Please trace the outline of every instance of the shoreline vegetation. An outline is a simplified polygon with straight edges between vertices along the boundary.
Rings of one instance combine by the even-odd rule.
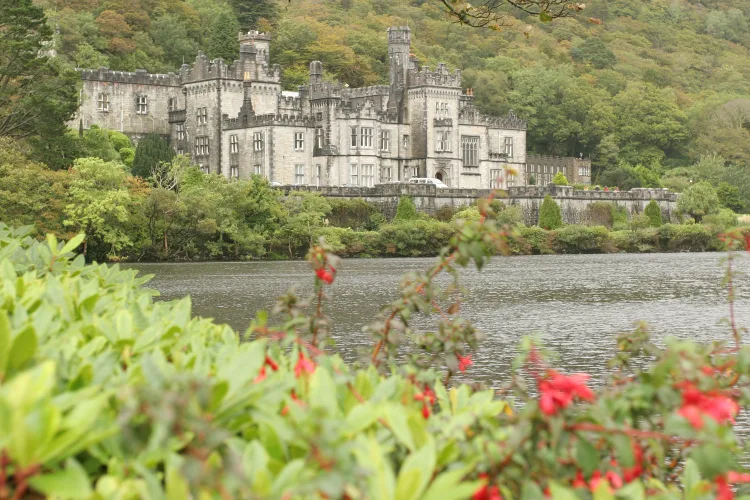
[[[71,169],[55,171],[30,160],[16,142],[0,141],[0,220],[10,226],[33,226],[38,238],[49,232],[64,240],[82,232],[86,236],[81,249],[88,261],[117,262],[281,260],[303,258],[311,244],[323,237],[332,250],[343,257],[435,257],[464,221],[480,219],[479,204],[459,208],[445,207],[430,216],[418,213],[412,199],[402,197],[393,220],[388,220],[376,206],[361,199],[335,199],[296,190],[286,195],[260,178],[231,182],[218,175],[203,174],[183,155],[155,163],[148,180],[130,175],[121,163],[96,157],[78,158]],[[663,223],[657,204],[629,218],[623,209],[606,202],[591,203],[586,213],[587,225],[563,225],[559,207],[550,197],[541,204],[538,225],[526,226],[519,205],[505,205],[501,199],[492,202],[497,223],[506,225],[521,237],[508,248],[510,255],[540,254],[681,252],[726,250],[721,234],[739,226],[737,214],[722,205],[714,189],[708,183],[699,183],[683,193],[677,206],[681,223]],[[105,130],[100,134],[109,141]]]

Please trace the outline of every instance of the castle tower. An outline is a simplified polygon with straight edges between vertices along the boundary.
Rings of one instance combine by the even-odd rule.
[[[410,48],[410,40],[411,36],[410,29],[407,25],[406,27],[390,27],[388,30],[388,52],[390,64],[389,68],[390,84],[397,87],[404,87],[409,66]]]
[[[318,84],[323,82],[323,66],[321,61],[312,61],[310,64],[309,74],[310,72],[310,84],[313,85]]]
[[[240,49],[241,54],[243,51],[243,46],[248,45],[254,47],[257,63],[263,65],[268,65],[270,61],[270,49],[271,35],[253,30],[239,34]]]

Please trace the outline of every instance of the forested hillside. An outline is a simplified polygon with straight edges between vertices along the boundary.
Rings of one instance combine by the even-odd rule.
[[[720,156],[703,159],[712,163],[745,168],[750,164],[750,2],[741,0],[594,0],[575,16],[546,23],[508,7],[505,28],[498,32],[461,26],[449,20],[437,0],[284,0],[278,1],[220,0],[38,0],[58,28],[60,54],[81,67],[109,66],[114,69],[164,71],[174,70],[201,50],[212,56],[233,57],[232,44],[226,41],[238,28],[271,31],[274,36],[272,59],[284,67],[284,86],[290,90],[305,82],[309,60],[322,59],[329,77],[339,79],[354,87],[385,82],[387,49],[384,29],[391,25],[409,24],[413,34],[413,50],[423,64],[434,66],[440,60],[463,70],[465,87],[472,87],[479,106],[488,113],[503,114],[512,110],[529,121],[529,149],[537,153],[568,155],[590,154],[604,176],[599,182],[624,187],[661,184],[677,188],[701,175],[694,169],[668,170],[676,166],[687,167],[714,153]],[[719,176],[735,185],[742,172],[733,171]],[[750,186],[740,186],[744,196],[750,200]]]

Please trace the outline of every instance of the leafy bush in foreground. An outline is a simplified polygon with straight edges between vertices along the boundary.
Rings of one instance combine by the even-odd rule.
[[[544,229],[553,230],[563,226],[563,222],[560,208],[559,206],[550,195],[546,195],[540,207],[539,211],[538,226]]]
[[[325,287],[334,283],[341,264],[323,243],[307,254],[315,276],[313,295],[305,302],[290,294],[280,299],[273,321],[261,312],[241,336],[227,327],[191,315],[190,299],[156,303],[135,272],[102,265],[87,265],[72,253],[82,238],[63,245],[50,236],[45,244],[0,226],[0,494],[14,499],[38,494],[77,499],[154,498],[223,498],[542,499],[747,498],[750,475],[737,463],[742,451],[732,427],[736,414],[750,402],[750,347],[742,347],[739,326],[730,323],[733,342],[703,345],[671,339],[661,348],[651,343],[645,325],[617,337],[618,352],[610,364],[612,372],[595,392],[584,374],[562,374],[551,365],[547,354],[534,340],[526,339],[514,367],[516,376],[500,387],[515,403],[498,398],[495,391],[453,382],[452,375],[471,369],[471,354],[483,337],[460,313],[459,268],[473,263],[480,270],[493,252],[507,254],[518,240],[518,230],[498,226],[487,202],[478,204],[482,219],[464,221],[431,268],[405,276],[401,295],[366,328],[376,342],[360,366],[348,366],[338,356],[321,351],[329,331]],[[435,320],[426,330],[411,329],[411,318],[418,312]],[[745,245],[741,234],[725,237],[731,246]],[[732,292],[731,256],[727,278]]]

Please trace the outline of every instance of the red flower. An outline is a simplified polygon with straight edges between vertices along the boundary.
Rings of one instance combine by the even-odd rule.
[[[467,367],[472,365],[473,361],[471,359],[471,355],[467,355],[466,357],[461,356],[460,354],[456,353],[456,356],[460,365],[458,367],[461,372],[465,372]]]
[[[422,414],[425,419],[428,419],[430,415],[430,409],[426,402],[423,405],[422,410]]]
[[[265,366],[262,366],[259,372],[259,375],[254,379],[254,383],[259,383],[263,381],[266,377],[266,373]]]
[[[643,451],[639,444],[634,440],[632,443],[632,449],[634,461],[634,465],[630,467],[622,467],[623,478],[626,483],[628,483],[640,477],[643,472],[642,462],[643,464]]]
[[[739,483],[750,483],[750,473],[741,473],[733,471],[727,472],[727,482],[732,484]]]
[[[311,359],[306,358],[302,352],[300,352],[298,360],[295,366],[295,377],[299,378],[301,374],[305,373],[313,373],[316,367],[315,363],[310,360]]]
[[[264,364],[270,367],[273,371],[277,371],[278,369],[278,365],[270,356],[266,355],[265,359]]]
[[[582,400],[591,401],[595,399],[594,393],[584,384],[589,377],[589,374],[575,374],[567,376],[554,371],[550,371],[547,378],[539,381],[539,389],[541,394],[540,403],[540,407],[543,413],[547,415],[554,415],[558,410],[566,408],[572,401],[575,396]]]
[[[573,488],[586,488],[587,484],[581,470],[577,470],[576,476],[572,483]]]
[[[744,236],[746,248],[746,250],[750,252],[750,233],[745,233]]]
[[[418,401],[424,401],[430,404],[434,404],[436,399],[436,394],[428,387],[430,386],[425,385],[424,391],[415,395],[414,399]]]
[[[319,279],[328,284],[332,284],[334,280],[334,275],[330,272],[328,271],[324,268],[320,268],[315,271],[318,278]]]
[[[725,476],[718,476],[715,481],[716,482],[717,490],[716,500],[734,500],[734,493],[729,485]]]
[[[708,416],[712,418],[717,422],[721,424],[727,422],[734,423],[734,418],[739,411],[739,406],[736,401],[726,396],[719,394],[707,394],[700,391],[691,384],[683,384],[682,396],[683,400],[682,405],[678,413],[689,421],[695,429],[701,429],[703,426],[703,415]]]
[[[484,485],[477,489],[473,495],[471,500],[504,500],[497,486],[489,486],[488,484],[484,484]],[[479,474],[479,478],[486,481],[488,479],[488,475],[484,473]]]

